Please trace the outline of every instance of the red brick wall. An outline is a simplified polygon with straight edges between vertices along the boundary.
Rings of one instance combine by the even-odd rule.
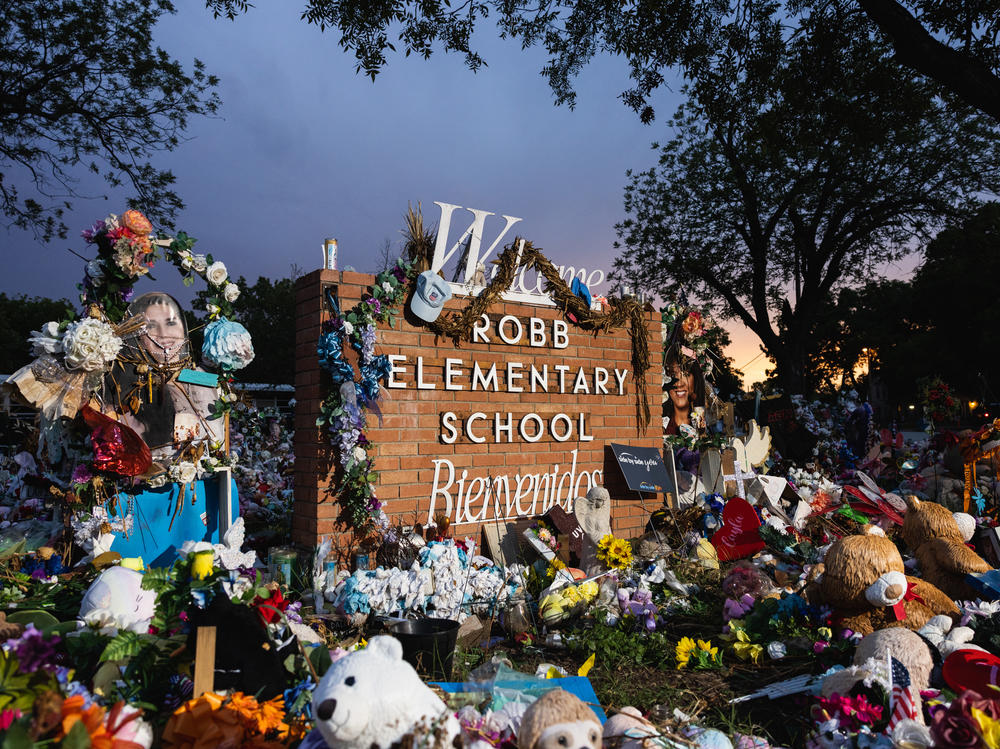
[[[374,413],[368,416],[368,436],[375,443],[376,469],[380,475],[377,493],[394,522],[426,522],[434,476],[434,459],[447,459],[454,465],[456,482],[468,470],[467,487],[474,478],[507,474],[513,494],[516,474],[552,472],[557,463],[560,477],[571,467],[573,449],[577,450],[577,474],[599,470],[612,497],[612,524],[618,535],[638,536],[647,516],[636,494],[627,490],[606,442],[661,447],[660,322],[648,317],[650,366],[646,374],[646,392],[652,419],[644,435],[638,431],[628,329],[596,336],[568,323],[568,348],[553,349],[551,321],[565,318],[555,307],[505,303],[490,308],[489,344],[463,340],[461,348],[398,316],[394,329],[378,329],[377,353],[406,355],[405,373],[397,377],[407,388],[387,390],[380,402],[384,420],[381,428]],[[375,279],[369,274],[317,270],[297,282],[295,484],[294,541],[311,546],[318,535],[335,532],[336,504],[326,497],[327,478],[336,457],[315,425],[320,402],[330,382],[319,369],[316,346],[322,323],[326,318],[321,289],[335,285],[344,311],[352,307]],[[612,370],[607,394],[560,393],[552,366],[568,364],[567,391],[578,368],[585,368],[592,392],[594,366],[629,370],[621,396]],[[469,391],[473,361],[485,369],[497,363],[500,391]],[[503,344],[496,332],[496,321],[506,314],[521,320],[526,333],[518,345]],[[537,413],[546,423],[546,435],[536,442],[524,442],[518,434],[518,420],[526,413]],[[561,411],[573,420],[573,435],[561,443],[548,434],[548,420]],[[499,411],[504,422],[508,411],[513,414],[514,441],[493,442],[493,414]],[[525,393],[507,392],[505,368],[508,360],[523,363]],[[530,393],[530,365],[549,365],[549,392]],[[544,319],[548,345],[534,348],[527,344],[528,318]],[[462,359],[461,374],[455,380],[464,390],[443,390],[445,358]],[[442,442],[441,413],[455,412],[460,436],[453,445]],[[473,432],[488,439],[483,444],[470,443],[462,430],[466,416],[479,410],[489,418],[479,422]],[[423,381],[438,386],[432,390],[417,390],[415,380],[416,357],[423,356]],[[592,442],[577,439],[578,414],[584,413],[586,434],[594,436]],[[458,534],[475,535],[475,524],[458,525]],[[445,309],[460,309],[467,300],[456,296]],[[520,503],[526,510],[534,494],[530,492]],[[483,497],[473,504],[475,512],[482,512]],[[650,510],[659,502],[647,498],[646,507]],[[579,483],[580,493],[586,493],[586,478]],[[444,510],[439,495],[436,512]],[[560,497],[566,503],[565,482]]]

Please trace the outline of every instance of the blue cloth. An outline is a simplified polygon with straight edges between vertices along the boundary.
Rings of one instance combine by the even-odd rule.
[[[508,670],[507,675],[500,673],[494,683],[431,682],[447,693],[477,692],[500,689],[506,691],[522,691],[526,693],[534,693],[536,697],[549,690],[560,688],[576,696],[590,707],[603,725],[607,719],[589,679],[581,676],[572,676],[561,678],[544,679],[526,674],[516,674],[519,678],[510,678],[511,674]]]
[[[120,553],[123,558],[141,557],[147,566],[160,567],[170,566],[175,560],[177,549],[187,540],[221,543],[219,497],[219,480],[210,478],[206,481],[193,482],[196,503],[192,506],[192,486],[188,485],[179,514],[170,526],[180,495],[181,485],[172,484],[156,489],[150,489],[135,496],[132,502],[134,524],[128,538],[119,533],[110,550]],[[238,491],[235,480],[231,480],[232,508],[230,523],[238,516]],[[118,498],[118,513],[123,514],[128,506],[129,496],[121,493]]]
[[[571,285],[571,292],[580,297],[586,302],[588,309],[592,306],[592,296],[587,285],[578,278],[574,278]]]

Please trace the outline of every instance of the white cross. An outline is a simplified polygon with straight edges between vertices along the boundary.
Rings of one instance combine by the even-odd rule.
[[[737,496],[746,500],[746,491],[744,481],[755,478],[756,474],[752,470],[744,474],[739,460],[734,460],[734,474],[723,474],[723,481],[736,483],[737,487]]]

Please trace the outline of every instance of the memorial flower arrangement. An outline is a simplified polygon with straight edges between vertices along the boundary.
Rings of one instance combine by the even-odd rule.
[[[688,637],[682,637],[675,647],[676,669],[691,668],[697,670],[704,670],[720,668],[722,664],[722,655],[717,646],[713,646],[711,641],[699,640]]]
[[[373,285],[353,308],[345,312],[340,309],[339,301],[332,293],[327,297],[331,317],[326,321],[318,343],[319,364],[330,374],[333,386],[321,404],[317,426],[327,431],[336,450],[338,462],[332,489],[341,505],[341,519],[363,534],[383,517],[375,488],[377,473],[374,469],[374,459],[368,454],[372,446],[366,433],[366,413],[370,410],[377,411],[381,384],[387,380],[390,370],[388,356],[375,354],[376,326],[381,323],[392,326],[398,306],[404,301],[408,284],[416,276],[414,264],[399,258],[394,267],[378,274]],[[345,359],[343,348],[346,342],[358,353],[359,372]]]
[[[663,343],[664,362],[672,349],[687,349],[698,364],[706,378],[710,376],[714,368],[709,351],[709,334],[716,325],[713,321],[696,308],[674,302],[672,302],[661,308],[661,335]],[[669,382],[670,372],[664,372],[664,383]]]
[[[97,255],[86,262],[83,280],[79,285],[82,314],[46,323],[28,336],[35,359],[6,380],[19,397],[39,410],[42,418],[39,442],[47,449],[38,454],[46,463],[39,469],[54,486],[47,500],[58,498],[84,521],[94,508],[107,504],[113,517],[118,512],[117,498],[121,492],[134,492],[147,481],[154,485],[172,481],[186,484],[228,462],[222,444],[203,440],[182,451],[160,471],[152,470],[149,447],[124,423],[90,407],[111,391],[119,394],[119,402],[112,405],[117,412],[141,413],[143,404],[152,400],[155,363],[135,360],[136,340],[146,331],[146,318],[127,314],[137,283],[162,261],[175,266],[188,286],[199,276],[210,289],[206,314],[210,320],[203,357],[206,363],[220,370],[218,385],[221,395],[211,407],[211,418],[221,417],[233,407],[232,372],[245,366],[254,358],[251,337],[243,326],[230,320],[240,287],[230,279],[225,265],[211,256],[191,252],[196,240],[182,232],[173,237],[154,233],[151,222],[137,209],[100,220],[81,234]],[[155,375],[163,385],[194,363],[184,357],[175,363],[164,363]],[[129,393],[120,389],[117,377],[130,366],[141,379]]]
[[[921,404],[923,413],[930,429],[934,429],[944,423],[952,421],[958,417],[960,409],[958,399],[949,386],[936,376],[923,382],[921,388]]]
[[[623,570],[629,569],[633,562],[633,555],[631,545],[626,539],[616,538],[613,534],[607,534],[599,541],[596,555],[599,561],[609,568]]]

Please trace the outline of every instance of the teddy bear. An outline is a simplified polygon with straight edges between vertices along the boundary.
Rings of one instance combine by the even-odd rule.
[[[934,585],[955,600],[975,600],[980,596],[965,580],[966,575],[986,572],[992,569],[988,563],[974,551],[965,545],[965,538],[960,526],[951,512],[941,505],[928,501],[922,501],[911,494],[904,498],[907,506],[902,530],[903,538],[917,560],[924,580]]]
[[[138,571],[120,566],[113,566],[104,570],[91,584],[82,598],[78,618],[88,625],[103,628],[125,629],[141,634],[148,632],[150,622],[155,613],[156,591],[142,589],[143,574]]]
[[[887,661],[890,657],[896,660],[907,670],[910,682],[908,689],[916,710],[915,720],[920,723],[924,722],[921,706],[920,692],[928,688],[934,663],[929,643],[919,634],[908,629],[895,627],[877,631],[862,638],[857,647],[850,667],[832,673],[824,679],[821,688],[821,695],[828,698],[834,694],[848,695],[853,687],[860,682],[870,682],[876,675],[882,683],[887,683],[889,678]]]
[[[421,745],[448,747],[459,734],[460,729],[457,721],[442,701],[421,679],[411,665],[403,660],[402,646],[396,638],[384,634],[370,638],[365,648],[353,652],[333,662],[313,692],[312,705],[315,727],[300,746],[310,749],[369,749],[373,747],[388,747],[410,735],[421,734]]]
[[[518,729],[517,749],[602,749],[602,725],[594,712],[579,698],[562,689],[554,689],[544,694],[528,707]]]
[[[830,605],[834,610],[837,625],[864,636],[885,627],[904,627],[917,630],[938,613],[958,618],[959,612],[953,600],[927,581],[905,576],[902,558],[894,543],[876,526],[868,526],[866,534],[845,536],[832,544],[825,557],[821,575],[806,588],[806,596],[810,603]]]

